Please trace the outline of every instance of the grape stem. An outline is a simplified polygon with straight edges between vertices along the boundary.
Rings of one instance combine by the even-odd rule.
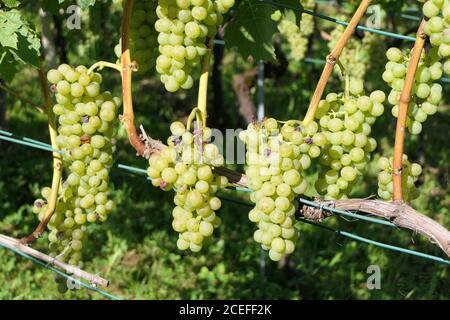
[[[118,64],[105,61],[98,61],[89,68],[88,73],[89,74],[90,74],[96,69],[101,70],[106,67],[117,70],[117,71],[121,72],[121,66]]]
[[[340,56],[346,44],[355,30],[360,21],[364,15],[368,7],[372,1],[370,0],[362,0],[358,8],[354,14],[350,22],[334,48],[331,52],[327,57],[326,61],[327,61],[322,72],[320,79],[316,87],[306,114],[303,123],[305,125],[313,121],[317,109],[328,81],[331,75],[332,71]]]
[[[126,129],[129,140],[134,149],[136,150],[138,155],[148,157],[151,152],[148,148],[148,144],[145,143],[138,134],[134,122],[134,115],[131,84],[132,80],[133,65],[131,61],[129,46],[129,39],[130,23],[134,0],[126,0],[124,4],[124,8],[122,20],[121,41],[122,46],[121,65],[121,79],[122,85],[123,107],[123,115],[119,118]]]
[[[69,265],[43,253],[32,248],[24,244],[20,241],[16,239],[0,234],[0,244],[4,245],[9,248],[19,251],[29,256],[31,256],[49,264],[57,267],[65,271],[66,273],[76,277],[84,279],[88,281],[94,286],[99,285],[105,288],[108,287],[109,281],[103,278],[98,275],[94,275],[87,272],[73,265]]]
[[[208,84],[209,68],[211,53],[211,49],[209,49],[203,59],[202,66],[202,72],[199,81],[199,86],[197,106],[198,110],[201,112],[203,124],[203,127],[206,127],[207,111],[207,102]]]
[[[423,19],[417,31],[415,44],[412,50],[405,79],[404,86],[400,98],[399,110],[397,120],[396,127],[393,164],[393,201],[403,201],[402,173],[403,163],[404,142],[407,116],[408,108],[411,97],[412,87],[414,83],[415,76],[420,59],[427,37],[424,31],[426,20]]]
[[[62,155],[57,152],[53,152],[53,173],[51,189],[51,193],[48,201],[48,205],[43,218],[31,235],[28,236],[22,239],[23,242],[28,244],[39,238],[45,230],[49,221],[54,214],[58,199],[58,191],[61,183],[63,163],[62,162]],[[57,135],[56,122],[55,116],[52,109],[52,105],[49,90],[44,70],[43,64],[41,61],[41,67],[38,71],[39,73],[39,77],[46,106],[46,109],[48,117],[48,123],[51,145],[54,150],[58,150],[56,139]]]
[[[41,106],[26,98],[22,96],[7,86],[3,84],[0,81],[0,89],[4,90],[5,92],[22,101],[26,103],[35,108],[38,112],[43,113],[44,113],[44,111],[45,107]]]

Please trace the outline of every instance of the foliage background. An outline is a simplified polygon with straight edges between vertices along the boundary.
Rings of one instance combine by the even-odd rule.
[[[352,299],[448,299],[450,285],[449,268],[443,265],[353,242],[309,225],[303,225],[296,251],[284,265],[273,263],[266,257],[261,261],[259,246],[252,240],[253,226],[248,220],[246,207],[225,201],[220,213],[224,223],[215,235],[214,241],[199,254],[183,254],[176,249],[176,235],[171,228],[172,195],[153,188],[145,179],[114,168],[112,172],[113,195],[118,207],[105,224],[92,226],[85,257],[85,269],[94,273],[99,272],[111,282],[110,292],[126,299]],[[0,233],[21,237],[31,232],[38,221],[31,211],[31,206],[41,187],[49,185],[51,180],[51,157],[49,153],[0,141]],[[118,1],[98,0],[95,6],[82,10],[82,30],[68,30],[63,26],[67,15],[50,9],[51,27],[58,36],[56,63],[65,62],[90,65],[99,60],[115,61],[113,48],[119,38],[121,9]],[[450,228],[448,185],[448,125],[450,121],[449,109],[446,102],[436,115],[429,119],[420,137],[407,142],[407,151],[413,161],[421,163],[426,169],[419,183],[421,195],[412,206]],[[101,299],[101,295],[85,290],[77,290],[62,294],[58,293],[53,273],[0,248],[0,299]],[[152,74],[135,80],[134,91],[137,120],[154,137],[164,140],[168,133],[168,124],[175,119],[184,118],[195,100],[195,89],[174,95],[166,93]],[[289,67],[280,75],[266,78],[266,113],[280,119],[301,118],[305,112],[316,81],[320,76],[321,65],[289,62]],[[243,128],[245,124],[238,112],[239,107],[232,86],[233,76],[256,66],[252,59],[246,59],[227,47],[217,75],[222,81],[222,88],[210,86],[211,121],[219,128]],[[48,142],[46,117],[22,102],[0,91],[0,127],[21,135]],[[331,218],[326,223],[376,240],[403,246],[441,256],[438,249],[421,237],[406,231],[398,231],[364,223]],[[36,70],[28,64],[22,64],[8,84],[25,97],[42,102]],[[379,143],[375,158],[382,154],[392,154],[395,121],[386,107],[387,112],[372,128]],[[321,31],[330,32],[335,25],[317,20],[315,31],[311,37],[307,55],[322,60],[328,52],[327,43],[321,36]],[[118,131],[116,162],[146,168],[146,160],[135,157],[123,130]],[[397,10],[392,1],[382,1],[390,19],[385,27],[399,33],[413,35],[417,25],[416,21],[404,19],[388,12]],[[385,56],[377,55],[372,61],[366,80],[367,88],[386,88],[378,71],[386,62]],[[315,10],[330,16],[343,15],[348,19],[356,4],[351,3],[337,5],[319,4]],[[24,16],[37,31],[41,28],[38,12],[40,0],[22,4],[20,8]],[[353,196],[367,196],[376,193],[376,173],[373,167],[355,191]],[[367,267],[373,264],[380,265],[382,290],[366,289]],[[116,94],[120,94],[119,75],[108,69],[103,73],[107,87]],[[335,76],[326,90],[340,90],[342,82]],[[387,39],[385,44],[410,47],[411,43]],[[45,236],[34,245],[39,249],[46,251]],[[415,9],[416,1],[395,1]],[[51,9],[55,1],[43,1]],[[216,99],[221,89],[222,100]],[[364,34],[357,32],[356,37],[361,38]]]

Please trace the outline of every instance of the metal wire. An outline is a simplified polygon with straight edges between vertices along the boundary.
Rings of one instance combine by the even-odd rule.
[[[441,263],[450,264],[450,260],[443,259],[443,258],[415,251],[374,241],[345,231],[336,230],[322,224],[315,223],[304,219],[299,219],[303,222],[322,227],[322,228],[334,231],[334,232],[346,237],[365,243],[374,245],[386,249],[404,253]],[[374,218],[351,212],[335,209],[330,207],[322,206],[316,203],[306,199],[298,198],[299,202],[310,206],[319,207],[324,210],[331,212],[338,216],[350,217],[369,222],[392,227],[397,227],[389,221]],[[61,151],[50,149],[44,149],[49,144],[32,139],[26,139],[30,142],[23,143],[25,138],[19,139],[13,139],[9,137],[15,135],[6,131],[0,131],[0,139],[7,138],[3,140],[9,141],[44,150],[51,151],[61,152]],[[147,175],[146,170],[122,164],[117,164],[117,168],[133,174],[136,174],[149,180],[151,180]],[[243,205],[252,206],[250,203],[235,199],[233,199],[220,195],[221,199]],[[251,192],[251,189],[240,187],[231,187],[227,189],[243,192]]]
[[[302,12],[303,13],[311,15],[315,17],[342,25],[346,26],[350,23],[324,15],[311,10],[305,9],[300,6],[284,4],[275,2],[270,0],[258,0],[259,2],[267,4],[275,7],[289,9]],[[385,36],[394,38],[414,42],[416,37],[407,36],[394,33],[386,31],[379,29],[362,26],[357,26],[356,29]]]

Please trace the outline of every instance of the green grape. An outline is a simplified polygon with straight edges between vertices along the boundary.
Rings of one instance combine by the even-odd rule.
[[[196,67],[208,51],[206,45],[216,34],[218,26],[222,23],[223,19],[222,15],[226,13],[234,4],[234,0],[193,0],[189,1],[185,0],[172,1],[162,0],[155,0],[151,3],[157,3],[156,12],[157,18],[155,18],[154,27],[158,34],[156,41],[159,45],[159,55],[156,61],[156,70],[160,75],[160,79],[165,88],[168,92],[176,92],[181,89],[190,89],[193,85],[193,78],[190,74],[193,67]]]
[[[415,106],[408,109],[407,123],[408,131],[414,135],[418,135],[422,130],[422,122],[426,121],[428,115],[434,114],[436,110],[435,106],[441,102],[442,96],[442,88],[439,84],[435,83],[442,76],[443,70],[443,64],[439,62],[440,57],[437,53],[436,48],[430,48],[427,53],[421,55],[413,86],[412,95],[410,106]],[[400,100],[400,93],[404,84],[406,74],[403,72],[393,72],[392,77],[382,77],[392,89],[389,95],[388,100],[393,106],[391,111],[394,117],[398,117]],[[398,69],[404,70],[407,65],[410,58],[410,51],[402,51],[397,48],[390,48],[387,52],[387,56],[390,61],[386,65],[386,72]],[[432,21],[433,27],[430,28],[434,30],[438,29],[439,21],[442,18],[436,17]],[[378,110],[374,110],[374,114],[377,114]]]
[[[320,103],[331,102],[327,112],[320,116],[319,125],[319,133],[325,137],[327,141],[323,146],[323,152],[320,161],[320,170],[318,179],[315,185],[317,192],[328,200],[339,199],[347,197],[359,177],[365,169],[371,153],[375,150],[377,145],[376,140],[370,137],[371,131],[371,126],[384,111],[383,104],[387,96],[381,91],[374,91],[369,95],[364,95],[362,80],[353,79],[349,84],[348,94],[340,93],[332,93],[327,95],[326,99]]]
[[[309,186],[303,176],[303,171],[311,165],[310,157],[319,155],[321,150],[317,143],[322,146],[326,141],[324,134],[318,133],[319,125],[314,122],[304,125],[297,121],[288,121],[281,126],[274,118],[267,118],[260,122],[256,122],[249,124],[246,130],[240,133],[239,137],[246,144],[246,156],[247,164],[246,173],[249,184],[253,190],[250,195],[251,201],[255,203],[255,207],[249,212],[249,220],[255,223],[258,228],[253,236],[256,242],[260,243],[263,249],[268,250],[270,259],[275,261],[279,260],[286,254],[292,253],[295,247],[293,241],[298,236],[293,226],[295,207],[292,201],[296,194],[303,194]]]
[[[388,201],[393,199],[393,194],[393,172],[394,174],[393,165],[393,158],[381,157],[378,162],[379,171],[378,176],[378,190],[377,192],[380,197],[381,198]],[[422,169],[420,165],[416,163],[410,163],[406,155],[404,155],[402,163],[403,167],[402,174],[402,185],[404,200],[408,201],[413,199],[417,197],[418,195],[415,185],[415,183],[422,172]]]
[[[63,164],[66,169],[64,181],[58,192],[56,210],[48,225],[51,232],[49,238],[51,251],[53,256],[58,255],[58,259],[69,264],[79,265],[82,257],[81,251],[85,240],[85,222],[104,221],[113,208],[113,202],[108,199],[110,191],[108,185],[110,167],[111,169],[113,147],[110,142],[114,134],[113,130],[103,133],[99,131],[103,124],[114,120],[117,100],[111,96],[109,92],[100,93],[101,76],[97,73],[88,74],[88,68],[81,66],[74,68],[68,65],[61,65],[55,70],[50,70],[47,75],[48,81],[56,85],[56,99],[58,103],[54,105],[53,110],[57,116],[59,125],[57,129],[58,133],[57,140],[59,148],[63,150]],[[41,221],[44,217],[46,205],[39,200],[35,204],[34,212],[40,211],[38,215]],[[99,117],[105,108],[112,112],[105,120]],[[44,188],[42,193],[45,199],[49,199],[51,192],[50,188]],[[103,101],[101,107],[92,101]],[[60,98],[63,94],[65,99]]]
[[[175,208],[172,213],[173,217],[172,226],[175,231],[179,233],[179,238],[176,246],[181,250],[189,249],[193,252],[197,252],[202,249],[204,241],[212,235],[214,229],[220,225],[220,220],[215,213],[221,206],[221,200],[214,196],[218,190],[227,186],[228,180],[213,173],[212,163],[223,163],[223,157],[216,146],[212,144],[206,144],[204,148],[198,148],[209,136],[210,128],[196,128],[194,132],[201,130],[202,134],[195,136],[180,121],[175,121],[170,126],[171,135],[168,140],[168,147],[157,154],[150,156],[147,172],[154,186],[166,191],[174,189],[176,193],[174,197]]]

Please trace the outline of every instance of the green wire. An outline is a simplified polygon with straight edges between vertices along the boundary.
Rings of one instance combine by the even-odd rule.
[[[447,264],[450,264],[450,261],[442,258],[411,250],[386,244],[368,239],[343,231],[333,229],[326,226],[302,219],[301,221],[322,227],[323,228],[327,228],[343,236],[366,243],[390,250],[392,250],[409,254],[431,260]],[[394,224],[388,221],[370,217],[351,212],[340,210],[334,208],[323,206],[314,202],[302,198],[298,198],[299,202],[334,213],[335,215],[349,217],[373,223],[375,223],[392,227],[396,227]],[[44,149],[47,145],[45,143],[35,140],[27,138],[28,142],[16,139],[5,140],[50,151],[62,152],[50,148]],[[118,164],[117,167],[130,173],[139,175],[139,176],[144,177],[148,180],[152,180],[147,175],[146,170],[122,164]],[[220,194],[220,198],[224,200],[247,206],[253,206],[250,203],[226,197]],[[227,189],[243,192],[251,192],[251,189],[242,187],[230,187]],[[1,135],[6,135],[11,136],[12,134],[4,131],[0,131],[0,139],[9,137],[4,137]],[[88,285],[82,284],[84,286]]]
[[[81,286],[85,287],[85,288],[98,293],[113,300],[122,300],[122,299],[109,293],[97,288],[90,285],[84,282],[70,276],[63,272],[44,262],[36,258],[18,250],[15,248],[4,244],[0,244],[0,246],[13,252],[25,258],[30,260],[36,264],[48,269],[65,278],[75,282]]]
[[[268,4],[276,7],[289,9],[299,11],[331,22],[342,25],[346,26],[350,23],[344,21],[321,14],[311,10],[305,9],[299,6],[277,3],[273,1],[269,0],[257,0],[260,2]],[[362,26],[357,26],[356,29],[386,36],[399,39],[415,42],[415,37],[407,36],[394,33],[378,29]]]

